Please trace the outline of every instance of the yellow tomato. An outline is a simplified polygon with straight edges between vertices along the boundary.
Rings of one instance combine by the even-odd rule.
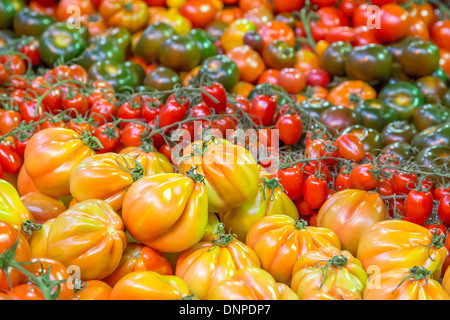
[[[222,36],[220,40],[222,47],[225,53],[236,47],[240,47],[244,45],[243,39],[245,34],[249,31],[256,31],[256,26],[247,19],[238,19],[228,25]]]

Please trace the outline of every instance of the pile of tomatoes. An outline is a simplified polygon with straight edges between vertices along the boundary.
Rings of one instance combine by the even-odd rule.
[[[450,300],[450,113],[450,5],[446,1],[338,0],[0,0],[0,299],[15,300],[194,300]]]

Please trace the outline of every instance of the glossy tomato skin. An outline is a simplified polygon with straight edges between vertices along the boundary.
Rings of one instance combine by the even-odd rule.
[[[419,224],[423,224],[428,218],[432,212],[433,208],[433,194],[429,191],[411,190],[408,194],[406,199],[405,208],[405,218],[409,221]]]
[[[76,265],[80,267],[80,276],[82,280],[102,279],[112,273],[119,263],[126,245],[126,236],[123,230],[123,222],[121,218],[112,208],[109,204],[102,200],[85,200],[74,205],[55,219],[50,228],[48,236],[48,256],[57,260],[67,266],[72,265]],[[91,242],[93,236],[99,242]],[[81,255],[73,255],[74,249]],[[95,254],[84,254],[87,252],[95,252]]]
[[[132,237],[154,249],[166,252],[179,252],[185,250],[199,241],[205,232],[208,220],[208,211],[207,194],[203,184],[177,173],[166,173],[141,178],[130,187],[125,196],[122,209],[122,215],[126,228]],[[160,216],[159,208],[165,208],[164,216]],[[152,223],[135,223],[143,219]],[[172,220],[167,220],[170,215]]]
[[[400,6],[396,4],[386,4],[381,7],[380,14],[380,24],[381,28],[375,30],[375,34],[378,40],[388,43],[393,42],[402,38],[407,35],[409,31],[410,17],[407,11]]]
[[[293,144],[297,143],[300,139],[303,132],[303,124],[299,115],[295,114],[284,114],[278,118],[276,123],[276,127],[279,131],[280,139],[286,144]]]
[[[274,277],[276,281],[290,285],[294,265],[299,258],[307,252],[316,250],[321,247],[330,245],[335,247],[340,248],[340,243],[339,239],[335,233],[329,229],[309,226],[304,220],[294,220],[293,218],[278,214],[264,217],[253,224],[250,229],[245,242],[257,253],[261,261],[262,268],[267,271]],[[289,254],[278,246],[275,250],[267,250],[268,243],[278,243],[283,238],[288,239],[290,250]],[[272,262],[277,260],[277,264]]]
[[[388,216],[388,212],[380,195],[361,190],[347,189],[338,192],[328,198],[320,209],[317,219],[317,225],[321,227],[325,227],[334,231],[341,240],[342,248],[349,251],[355,256],[358,248],[359,239],[370,226],[379,221],[385,220]],[[355,210],[356,206],[359,209]]]
[[[250,113],[255,117],[253,121],[258,125],[269,126],[273,123],[273,121],[276,111],[276,101],[272,97],[263,95],[257,95],[252,101]]]
[[[87,282],[85,286],[80,290],[74,294],[73,300],[109,300],[112,289],[109,285],[102,281],[98,280],[92,280]]]
[[[392,219],[375,223],[362,235],[358,247],[357,256],[366,270],[372,265],[377,265],[382,273],[400,267],[411,268],[415,266],[423,266],[430,270],[434,279],[440,279],[441,273],[441,269],[447,254],[447,250],[445,247],[445,236],[441,235],[442,239],[437,238],[438,235],[428,230],[424,227],[408,221]],[[407,258],[400,261],[395,258],[399,254]]]
[[[295,200],[301,198],[303,191],[302,193],[304,182],[304,175],[302,170],[297,167],[293,166],[294,167],[290,167],[278,170],[276,174],[277,178],[279,179],[282,186],[284,190],[291,200]]]

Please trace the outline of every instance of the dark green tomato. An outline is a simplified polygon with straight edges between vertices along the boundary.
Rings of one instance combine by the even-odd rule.
[[[401,81],[396,83],[387,85],[383,88],[379,94],[378,98],[390,107],[396,110],[399,114],[402,120],[410,120],[414,114],[415,110],[424,104],[424,96],[420,90],[413,84]]]
[[[441,102],[445,107],[450,108],[450,89],[448,89],[444,95],[441,100]]]
[[[400,62],[400,58],[404,50],[410,43],[415,42],[421,40],[421,38],[417,37],[406,37],[397,42],[391,43],[386,46],[387,50],[391,53],[394,62]]]
[[[387,145],[383,148],[381,153],[384,154],[390,154],[392,155],[399,160],[409,160],[414,158],[417,152],[417,149],[416,149],[409,144],[404,142],[394,142],[392,143]]]
[[[86,49],[87,45],[84,36],[84,34],[77,29],[70,29],[66,23],[62,22],[60,23],[56,23],[48,27],[45,32],[41,36],[39,42],[39,53],[41,58],[46,65],[52,68],[56,61],[61,59],[66,62],[77,57]]]
[[[262,83],[257,85],[250,91],[250,92],[247,98],[251,101],[258,95],[260,94],[270,96],[274,98],[279,106],[286,104],[288,102],[285,97],[287,96],[287,94],[285,90],[281,87],[273,84],[266,83]]]
[[[29,10],[28,8],[24,8],[15,15],[13,23],[13,27],[15,32],[18,36],[26,35],[30,36],[39,37],[48,27],[56,22],[52,16],[46,14],[38,13],[34,11]]]
[[[322,55],[321,60],[321,67],[331,76],[344,76],[346,73],[345,66],[345,62],[346,58],[352,50],[352,45],[346,42],[339,41],[331,44],[326,48]]]
[[[159,22],[156,22],[147,27],[141,36],[136,45],[135,50],[135,54],[141,58],[148,63],[153,63],[158,62],[158,55],[161,47],[164,42],[176,34],[175,29],[167,24]]]
[[[400,120],[400,116],[396,110],[388,106],[379,99],[368,99],[364,100],[361,100],[356,104],[355,109],[361,120],[361,124],[366,127],[374,129],[380,131],[388,124],[392,122]]]
[[[10,29],[13,25],[13,21],[16,14],[18,12],[24,8],[26,7],[24,1],[20,0],[0,0],[0,29]]]
[[[421,77],[431,75],[439,66],[440,55],[439,48],[435,44],[431,42],[420,41],[416,41],[411,43],[404,49],[400,58],[400,63],[403,69],[406,74],[412,77]]]
[[[223,21],[219,20],[214,20],[205,27],[204,29],[211,41],[215,42],[216,41],[220,40],[223,34],[229,25]]]
[[[112,62],[116,62],[120,63],[125,61],[125,52],[121,48],[117,46],[112,41],[108,41],[105,37],[103,40],[99,40],[94,43],[90,44],[86,50],[77,58],[77,63],[83,67],[88,71],[91,65],[98,61],[109,60]]]
[[[377,130],[370,128],[365,127],[361,125],[356,125],[346,128],[341,134],[351,133],[358,137],[358,139],[362,142],[365,152],[374,154],[378,154],[385,145],[383,141],[382,134]]]
[[[224,86],[227,91],[231,91],[231,90],[237,83],[239,79],[239,71],[237,65],[230,59],[224,55],[217,55],[208,58],[202,63],[199,72],[199,76],[205,75],[209,79],[214,82],[215,81],[220,83]]]
[[[124,28],[120,27],[114,27],[116,28],[111,28],[107,30],[100,35],[95,37],[95,41],[103,41],[103,37],[104,39],[105,37],[106,41],[114,43],[116,46],[124,52],[127,53],[131,50],[131,39],[132,37],[130,31]]]
[[[360,119],[357,113],[353,110],[349,108],[342,106],[331,106],[322,112],[319,117],[319,121],[323,124],[329,128],[340,132],[351,126],[360,124]]]
[[[418,131],[420,132],[430,127],[438,125],[447,121],[450,117],[450,111],[449,109],[438,104],[426,104],[416,110],[413,118],[413,122]]]
[[[141,65],[135,62],[131,61],[125,61],[125,66],[131,71],[133,78],[133,87],[136,87],[141,85],[145,82],[144,81],[146,74],[145,70],[143,69]]]
[[[376,44],[370,44],[362,46],[358,46],[352,49],[345,61],[345,67],[346,73],[349,78],[364,81],[372,85],[384,80],[386,80],[391,73],[393,61],[391,53],[382,45]]]
[[[431,76],[425,76],[416,80],[415,85],[421,90],[425,97],[425,101],[429,103],[433,103],[440,102],[444,95],[446,94],[447,88],[446,82],[437,77]]]
[[[319,118],[321,113],[329,108],[333,105],[332,103],[324,99],[316,97],[317,98],[312,98],[301,101],[301,105],[306,112],[312,116],[316,118]]]
[[[174,70],[178,72],[184,71],[186,72],[191,70],[199,64],[201,59],[201,51],[197,44],[196,40],[190,35],[185,35],[181,36],[175,35],[168,39],[161,45],[158,57],[161,64]]]
[[[450,122],[446,122],[435,126],[430,127],[426,129],[415,135],[411,142],[411,145],[421,150],[427,147],[432,146],[436,146],[440,145],[441,146],[450,147]]]
[[[436,77],[440,79],[446,84],[447,84],[449,79],[446,74],[444,70],[440,66],[435,70],[437,71],[433,72],[432,76]]]
[[[400,64],[396,62],[394,62],[392,67],[391,74],[390,73],[388,80],[387,78],[386,84],[393,84],[399,82],[412,82],[413,80],[404,73]]]
[[[201,57],[200,62],[203,62],[206,58],[217,55],[218,54],[218,50],[215,44],[211,41],[206,33],[203,29],[201,29],[195,28],[197,29],[192,29],[189,34],[192,36],[201,52]]]
[[[417,163],[422,166],[426,166],[434,169],[437,167],[443,166],[445,163],[448,167],[450,164],[450,147],[442,146],[433,146],[422,149],[416,156],[415,159]]]
[[[161,66],[154,69],[154,70],[147,74],[144,80],[144,85],[155,89],[159,91],[163,91],[172,90],[176,84],[181,83],[179,75],[173,70],[169,68]]]
[[[116,91],[120,92],[127,88],[133,87],[134,83],[133,75],[131,70],[124,63],[120,63],[108,60],[104,60],[102,61],[98,61],[91,65],[88,72],[90,79],[94,81],[99,80],[105,81],[109,83],[113,86]]]
[[[417,133],[417,129],[412,124],[407,121],[394,121],[385,126],[381,133],[382,133],[383,140],[386,145],[396,142],[401,142],[410,143],[411,141]]]
[[[261,55],[269,68],[280,69],[292,67],[295,63],[296,60],[295,55],[295,49],[285,41],[279,41],[275,40],[266,47]]]

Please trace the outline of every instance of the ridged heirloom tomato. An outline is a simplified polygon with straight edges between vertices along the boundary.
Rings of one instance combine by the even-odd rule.
[[[67,267],[71,265],[75,265],[79,267],[81,280],[101,279],[112,273],[118,265],[120,261],[127,242],[126,235],[123,229],[123,222],[119,215],[113,210],[109,204],[102,200],[95,199],[77,203],[56,218],[50,228],[47,241],[48,249],[48,257],[59,261]]]
[[[144,177],[132,184],[128,190],[123,201],[122,214],[126,229],[134,239],[145,244],[151,248],[165,252],[179,252],[185,250],[199,242],[205,232],[208,221],[208,198],[205,186],[191,178],[177,173],[168,173]]]
[[[317,221],[317,226],[328,228],[334,231],[338,236],[341,242],[343,249],[349,251],[354,255],[356,255],[361,235],[372,225],[377,222],[387,219],[388,213],[383,200],[378,193],[371,193],[366,191],[353,189],[347,189],[335,193],[325,201],[318,214]]]
[[[277,283],[273,277],[265,270],[255,267],[249,267],[238,270],[230,279],[221,282],[215,287],[210,296],[210,300],[299,300],[297,295],[288,287],[285,284]]]
[[[248,267],[261,267],[259,259],[255,252],[249,247],[242,242],[238,240],[231,234],[226,234],[223,224],[219,224],[212,241],[200,242],[187,250],[182,252],[178,258],[175,270],[175,275],[181,278],[185,281],[196,298],[201,299],[208,299],[212,291],[217,284],[232,277],[237,270]]]
[[[73,300],[109,300],[112,289],[109,285],[102,281],[96,280],[89,280],[85,286],[75,293],[74,292]]]
[[[327,292],[332,288],[338,286],[351,291],[361,296],[365,289],[368,277],[362,266],[361,262],[357,259],[348,251],[342,251],[332,246],[323,246],[314,251],[308,252],[298,259],[293,268],[291,288],[295,291],[301,300],[305,296],[312,291],[319,290]]]
[[[315,250],[320,247],[325,246],[333,246],[340,249],[341,245],[338,237],[334,232],[326,228],[308,226],[305,220],[296,220],[287,216],[278,214],[261,218],[252,225],[247,235],[246,244],[255,251],[261,260],[262,268],[267,271],[274,277],[277,282],[281,282],[290,285],[293,267],[298,259],[307,252]]]
[[[5,180],[0,179],[0,221],[4,221],[11,225],[20,232],[23,228],[24,222],[28,220],[31,222],[34,222],[34,218],[27,208],[23,204],[17,191],[14,186]]]
[[[163,275],[172,275],[172,268],[169,262],[162,253],[140,243],[129,242],[124,252],[118,267],[114,271],[111,275],[110,275],[102,280],[112,287],[125,275],[134,271],[153,271]]]
[[[431,277],[431,272],[422,266],[415,266],[409,269],[407,267],[397,268],[380,274],[376,274],[369,278],[369,282],[373,280],[376,281],[377,285],[368,285],[365,291],[364,290],[363,300],[450,300],[450,296],[442,287],[439,282]]]
[[[167,157],[161,153],[157,151],[157,149],[145,144],[138,147],[127,147],[121,150],[119,154],[128,154],[134,159],[142,165],[147,175],[151,175],[163,173],[173,173],[174,169],[171,163]]]
[[[152,271],[134,271],[121,278],[113,288],[110,295],[110,300],[175,300],[190,299],[192,296],[187,285],[183,280],[176,276],[162,275]]]
[[[94,155],[96,147],[91,135],[81,135],[72,130],[64,128],[49,128],[37,132],[29,141],[25,151],[25,158],[24,165],[27,172],[34,184],[42,193],[56,197],[70,194],[70,175],[74,167],[87,157]]]
[[[142,165],[129,155],[124,155],[113,153],[107,153],[103,154],[97,154],[89,157],[80,162],[73,170],[70,176],[70,187],[71,193],[76,201],[82,201],[90,199],[100,199],[105,201],[112,206],[115,211],[120,210],[127,190],[134,182],[143,177],[146,173]]]
[[[441,233],[433,233],[424,227],[411,222],[400,220],[386,220],[374,224],[362,234],[359,244],[357,257],[362,263],[366,270],[373,265],[379,267],[380,273],[402,267],[407,268],[411,268],[415,266],[423,266],[430,270],[434,279],[439,280],[441,275],[441,270],[447,254],[447,250],[445,246],[445,236]]]
[[[250,152],[243,147],[229,143],[226,139],[213,139],[208,142],[204,141],[195,141],[185,149],[179,163],[179,169],[183,172],[196,169],[198,173],[204,176],[204,181],[205,187],[208,197],[208,210],[211,212],[221,212],[241,206],[252,198],[256,193],[258,189],[258,183],[260,178],[258,165]]]
[[[220,213],[219,212],[220,219],[225,225],[226,229],[231,229],[240,241],[245,241],[248,231],[252,225],[262,217],[277,214],[282,214],[298,220],[299,216],[298,211],[295,204],[280,187],[279,183],[274,179],[260,181],[260,189],[253,198],[239,207]]]

